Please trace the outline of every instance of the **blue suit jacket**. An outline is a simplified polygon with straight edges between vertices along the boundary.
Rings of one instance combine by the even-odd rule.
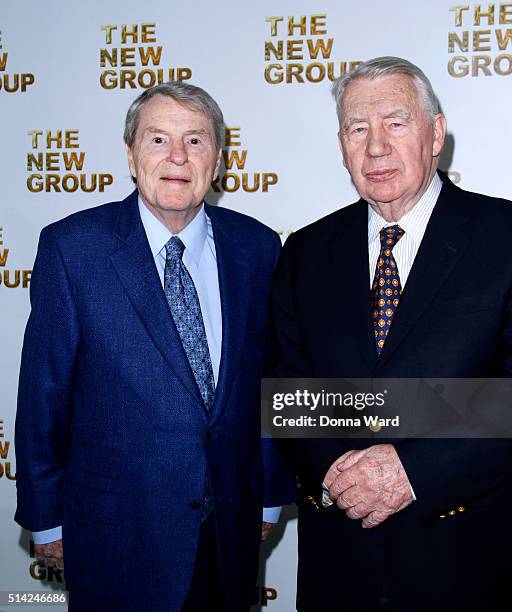
[[[15,520],[29,531],[43,530],[62,524],[66,583],[79,607],[125,611],[129,609],[180,610],[191,580],[200,528],[206,470],[213,490],[222,575],[230,604],[234,610],[244,609],[255,580],[264,490],[259,419],[259,386],[265,344],[269,287],[280,244],[278,235],[258,222],[238,213],[206,205],[215,237],[222,311],[223,337],[219,378],[213,409],[207,413],[172,319],[141,221],[135,191],[126,200],[79,212],[42,230],[31,286],[32,310],[26,332],[22,358],[16,433],[18,505]],[[287,500],[278,477],[275,489],[267,487],[266,505],[277,505]]]

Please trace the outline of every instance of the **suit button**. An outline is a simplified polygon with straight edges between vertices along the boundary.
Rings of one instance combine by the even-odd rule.
[[[465,507],[463,506],[459,506],[458,508],[457,506],[457,510],[460,514],[461,513],[465,511]]]
[[[211,440],[212,436],[210,431],[208,431],[203,435],[203,439],[205,443],[209,443]]]
[[[455,516],[457,512],[455,510],[451,510],[447,513],[451,516]]]
[[[201,503],[196,500],[194,500],[189,503],[190,508],[194,510],[198,510],[201,509],[202,505]]]

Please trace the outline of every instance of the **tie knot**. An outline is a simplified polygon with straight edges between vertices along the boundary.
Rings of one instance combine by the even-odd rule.
[[[167,255],[166,259],[170,260],[177,261],[181,259],[184,251],[186,247],[178,236],[173,236],[165,245]]]
[[[387,249],[392,250],[395,245],[401,238],[404,234],[404,231],[398,224],[382,228],[380,232],[380,240],[382,249]]]

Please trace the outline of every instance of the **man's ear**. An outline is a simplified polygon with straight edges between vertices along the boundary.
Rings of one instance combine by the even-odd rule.
[[[342,136],[341,129],[340,129],[337,136],[338,136],[338,142],[339,146],[342,156],[342,161],[345,168],[347,168],[347,165],[345,161],[345,156],[343,148],[342,140]]]
[[[132,177],[136,178],[136,172],[135,165],[133,157],[133,153],[130,147],[125,143],[125,148],[127,155],[129,168],[131,173]]]
[[[218,152],[217,159],[215,165],[213,176],[213,180],[216,180],[218,176],[221,162],[222,158],[222,148],[220,148]]]
[[[433,152],[432,150],[433,157],[438,157],[442,150],[444,143],[446,135],[446,119],[443,113],[439,113],[434,117],[433,126]]]

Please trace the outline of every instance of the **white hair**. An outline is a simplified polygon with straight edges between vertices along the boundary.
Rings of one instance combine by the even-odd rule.
[[[410,77],[417,90],[422,105],[427,115],[432,121],[441,111],[440,103],[434,92],[430,81],[421,69],[412,63],[404,59],[390,56],[384,56],[369,60],[361,64],[354,70],[340,77],[333,83],[332,92],[335,99],[339,124],[342,125],[343,98],[348,85],[352,82],[361,79],[375,80],[382,77],[401,74]]]

